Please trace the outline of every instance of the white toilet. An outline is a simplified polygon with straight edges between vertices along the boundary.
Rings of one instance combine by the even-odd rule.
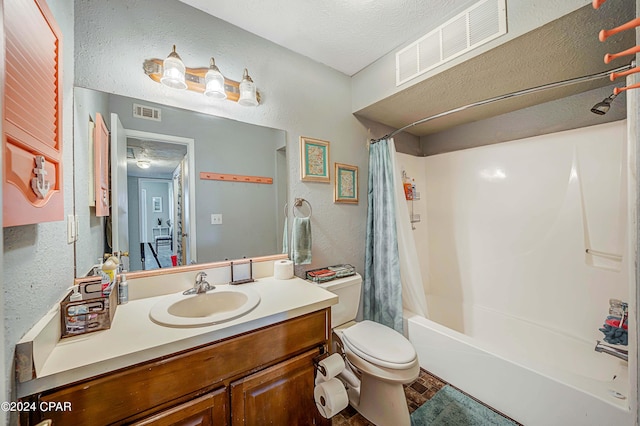
[[[331,307],[331,322],[333,329],[334,350],[338,352],[342,351],[346,355],[347,367],[338,377],[346,384],[350,404],[363,416],[378,426],[396,426],[411,425],[403,384],[413,382],[419,375],[419,365],[417,355],[411,343],[402,335],[389,327],[370,321],[355,322],[361,296],[362,276],[356,275],[319,284],[323,288],[339,296],[339,302]]]

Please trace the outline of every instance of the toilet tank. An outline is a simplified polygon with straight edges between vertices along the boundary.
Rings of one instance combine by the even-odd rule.
[[[357,314],[361,297],[362,277],[358,274],[318,284],[326,290],[338,295],[339,299],[338,303],[331,306],[331,327],[333,328],[356,319]]]

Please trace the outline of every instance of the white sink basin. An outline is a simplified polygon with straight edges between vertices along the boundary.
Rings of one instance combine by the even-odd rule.
[[[260,296],[255,290],[245,287],[226,285],[217,285],[215,289],[202,294],[186,295],[180,293],[164,296],[150,309],[150,318],[158,324],[173,327],[196,327],[210,325],[230,320],[246,314],[256,307],[260,301]]]

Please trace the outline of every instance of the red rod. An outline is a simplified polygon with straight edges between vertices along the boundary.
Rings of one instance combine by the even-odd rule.
[[[640,83],[620,88],[616,87],[613,91],[614,95],[617,95],[622,92],[627,90],[640,88]]]
[[[607,64],[613,60],[620,57],[633,54],[640,52],[640,46],[636,46],[634,47],[615,54],[606,54],[604,57],[604,62]]]
[[[624,24],[609,30],[601,30],[599,34],[599,39],[602,43],[610,36],[626,30],[634,28],[640,25],[640,17],[632,20]]]
[[[621,77],[640,72],[640,67],[636,67],[622,72],[615,73],[617,72],[610,73],[610,80],[613,81],[618,78]]]
[[[606,2],[606,0],[593,0],[592,3],[594,9],[598,9],[600,6]]]

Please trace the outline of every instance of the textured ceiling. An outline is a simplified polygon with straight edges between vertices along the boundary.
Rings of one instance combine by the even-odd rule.
[[[609,2],[595,12],[590,3],[574,12],[462,63],[353,113],[359,116],[397,129],[424,118],[472,103],[537,86],[604,71],[627,64],[632,60],[629,56],[604,65],[603,54],[619,52],[635,45],[635,31],[627,31],[611,37],[604,43],[599,42],[597,35],[600,30],[613,28],[635,18],[635,2],[631,1]],[[212,2],[205,0],[180,0],[185,3],[289,49],[350,75],[355,73],[401,45],[418,38],[476,2],[478,0],[328,0],[321,2],[310,0],[236,0],[232,2]],[[565,108],[590,110],[591,105],[576,104],[578,98],[573,95],[609,85],[610,81],[604,78],[598,81],[574,85],[502,101],[466,110],[406,130],[419,137],[434,134],[462,124],[476,121],[567,97]],[[548,123],[563,119],[555,114]],[[620,78],[618,86],[624,86],[624,80]]]
[[[595,12],[591,5],[587,6],[469,60],[356,112],[355,114],[397,129],[421,119],[472,103],[537,86],[600,72],[628,64],[634,57],[627,56],[605,64],[603,58],[606,53],[615,53],[635,45],[635,31],[627,31],[611,37],[604,43],[599,42],[597,35],[601,29],[616,27],[634,18],[635,10],[633,2],[619,1]],[[466,110],[413,127],[405,131],[418,136],[423,136],[445,130],[456,126],[562,98],[612,84],[607,77],[596,81],[563,87],[509,99]],[[603,99],[594,99],[591,104],[576,104],[567,99],[566,109],[579,108],[588,113],[592,105]],[[622,78],[617,80],[618,86],[624,86],[626,81]]]
[[[479,0],[326,0],[322,1],[312,0],[236,0],[232,1],[180,0],[185,3],[257,35],[351,76],[402,44],[420,37]]]
[[[161,142],[128,138],[127,141],[127,167],[128,175],[137,177],[148,178],[156,178],[160,177],[171,178],[172,174],[187,153],[186,146],[177,144],[172,144]],[[147,169],[138,168],[136,164],[138,160],[149,160],[152,165]]]

